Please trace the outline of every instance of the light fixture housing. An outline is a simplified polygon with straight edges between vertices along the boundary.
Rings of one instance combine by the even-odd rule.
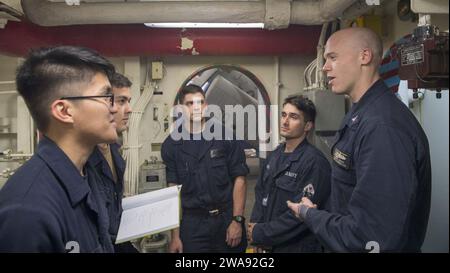
[[[259,28],[263,29],[264,27],[264,23],[201,23],[183,22],[175,23],[170,22],[168,23],[145,23],[145,26],[149,27],[158,28]]]

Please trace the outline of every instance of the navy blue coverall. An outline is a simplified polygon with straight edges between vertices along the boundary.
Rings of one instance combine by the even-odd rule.
[[[123,180],[126,164],[119,151],[120,145],[115,143],[109,145],[118,181],[114,181],[112,172],[106,159],[97,146],[87,161],[95,168],[101,179],[101,191],[102,191],[110,222],[109,231],[114,247],[116,253],[126,253],[128,252],[135,253],[139,252],[128,242],[120,244],[114,244],[116,239],[120,223],[121,215],[123,210],[122,205],[123,190],[124,178]]]
[[[271,252],[297,253],[302,252],[323,252],[323,248],[309,229],[292,214],[286,204],[287,200],[297,202],[309,192],[313,202],[322,208],[330,196],[330,181],[331,169],[329,163],[322,153],[305,139],[296,148],[292,153],[284,153],[285,144],[281,144],[268,158],[259,178],[255,190],[255,202],[250,222],[255,223],[252,234],[253,244],[265,248],[271,248]],[[281,163],[283,157],[287,157],[285,162]]]
[[[8,181],[0,192],[0,252],[78,252],[115,252],[108,232],[109,221],[98,184],[99,178],[97,174],[88,162],[85,166],[86,177],[82,177],[76,167],[58,146],[47,137],[40,141],[37,152],[34,156],[21,167],[17,171]]]
[[[345,117],[332,150],[332,188],[331,201],[332,213],[315,209],[308,209],[304,221],[323,244],[332,251],[343,252],[378,250],[384,252],[419,252],[424,240],[429,216],[431,192],[431,170],[428,140],[423,130],[411,112],[388,88],[383,81],[379,80],[365,93],[358,103],[354,105]]]
[[[182,185],[181,191],[182,219],[180,226],[180,237],[183,244],[183,252],[244,252],[247,245],[245,226],[242,226],[242,238],[240,244],[232,249],[226,243],[226,231],[232,220],[233,212],[233,197],[234,179],[239,176],[244,176],[248,174],[248,168],[245,161],[245,154],[239,142],[226,140],[173,140],[170,135],[163,143],[161,152],[162,158],[166,166],[166,174],[168,183],[173,183]]]

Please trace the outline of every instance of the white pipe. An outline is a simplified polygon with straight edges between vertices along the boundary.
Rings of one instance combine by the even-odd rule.
[[[142,94],[139,98],[134,106],[134,109],[130,116],[128,134],[126,138],[124,138],[124,147],[125,149],[124,156],[126,160],[125,181],[124,194],[127,196],[134,195],[138,193],[139,178],[139,170],[140,166],[139,157],[139,150],[141,147],[139,143],[139,126],[144,112],[146,107],[150,101],[153,95],[153,93],[148,85],[146,85]],[[155,91],[156,87],[152,90]]]
[[[29,121],[30,121],[29,126],[30,124],[30,138],[29,142],[30,146],[30,153],[33,154],[34,154],[34,142],[35,140],[34,135],[35,133],[34,122],[32,118],[30,118]]]
[[[13,90],[8,90],[4,91],[0,91],[0,95],[5,95],[14,94],[18,94],[17,91]]]
[[[279,77],[280,73],[279,57],[275,55],[274,60],[274,65],[275,83],[275,94],[276,92],[275,100],[274,104],[277,104],[278,105],[280,101],[280,75]]]
[[[309,75],[310,71],[316,62],[315,58],[311,63],[308,64],[304,71],[304,79],[305,81],[303,90],[306,91],[308,91],[312,83],[311,79]]]
[[[263,22],[271,28],[285,28],[287,25],[284,19],[280,21],[277,27],[277,20],[266,21],[266,14],[271,14],[270,5],[266,5],[265,1],[166,1],[103,3],[82,3],[78,6],[70,6],[64,3],[54,3],[44,0],[22,0],[22,5],[24,12],[29,20],[38,25],[45,26],[79,25],[84,24],[118,24],[141,23],[183,22],[250,23],[259,23]],[[345,10],[354,4],[359,7],[366,5],[364,1],[350,0],[318,0],[316,1],[297,1],[291,2],[290,24],[315,25],[334,20],[342,15]],[[286,16],[281,12],[274,12],[281,17]],[[357,14],[358,9],[353,8],[355,15]]]
[[[322,27],[321,34],[319,40],[317,48],[317,59],[316,57],[317,62],[315,74],[315,81],[318,88],[323,88],[325,87],[324,78],[322,70],[324,63],[323,55],[324,51],[325,38],[329,23],[327,22],[322,25]]]
[[[26,157],[29,158],[33,156],[33,154],[4,154],[6,155],[1,155],[5,158],[22,158]]]
[[[0,81],[0,84],[15,84],[15,81]]]
[[[341,16],[344,11],[357,1],[354,0],[321,0],[317,1],[303,1],[293,2],[291,8],[291,24],[316,25],[335,20],[336,19]]]
[[[275,115],[272,119],[271,124],[273,124],[272,127],[272,136],[271,138],[275,140],[273,143],[272,149],[273,151],[277,145],[278,147],[279,139],[279,118],[281,99],[280,88],[281,84],[280,79],[280,66],[279,57],[275,55],[275,82],[276,102],[273,104],[278,105],[278,110]]]
[[[7,156],[12,157],[20,157],[18,158],[23,157],[31,157],[34,155],[32,154],[10,154]]]
[[[255,22],[263,22],[265,11],[265,3],[262,1],[243,2],[245,1],[234,2],[200,1],[201,2],[189,1],[141,2],[97,3],[82,3],[78,6],[70,6],[64,3],[54,3],[44,0],[22,0],[22,5],[24,12],[31,21],[39,25],[46,26],[90,24],[116,24],[170,22],[219,22],[228,23],[232,18],[234,23]]]
[[[311,83],[309,87],[309,88],[313,88],[316,87],[316,79],[315,77],[313,81],[313,74],[317,68],[317,60],[315,59],[312,64],[312,65],[309,70],[308,73],[309,82]]]

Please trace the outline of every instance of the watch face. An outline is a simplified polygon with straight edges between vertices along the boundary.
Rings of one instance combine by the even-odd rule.
[[[241,223],[244,221],[244,217],[240,216],[234,216],[233,219],[238,222]]]

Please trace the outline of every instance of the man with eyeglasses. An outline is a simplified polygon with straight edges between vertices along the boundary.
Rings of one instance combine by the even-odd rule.
[[[106,143],[98,144],[95,148],[92,154],[88,160],[98,173],[102,180],[102,187],[109,217],[109,232],[113,243],[115,242],[119,228],[122,210],[122,206],[123,188],[124,180],[123,180],[126,164],[120,153],[120,145],[117,141],[110,144]],[[116,72],[110,80],[117,108],[117,112],[113,115],[116,123],[116,131],[119,136],[128,129],[128,124],[129,116],[132,111],[130,104],[131,98],[131,89],[132,83],[126,76]],[[115,252],[132,252],[136,253],[138,251],[128,242],[116,245],[114,244]]]
[[[32,51],[18,70],[16,78],[17,90],[24,99],[37,127],[45,135],[39,144],[36,154],[11,177],[0,192],[0,252],[113,252],[114,250],[108,231],[109,226],[108,213],[102,197],[100,186],[100,178],[91,165],[86,161],[98,143],[111,143],[117,140],[116,123],[113,116],[117,111],[109,80],[115,71],[112,64],[94,51],[84,48],[63,46]]]

